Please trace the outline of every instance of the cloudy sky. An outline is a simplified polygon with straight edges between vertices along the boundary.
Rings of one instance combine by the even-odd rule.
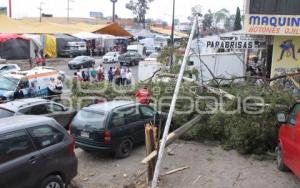
[[[62,17],[67,15],[66,11],[67,9],[67,0],[16,0],[12,0],[13,8],[13,17],[17,18],[24,17],[39,17],[39,12],[38,8],[41,1],[43,2],[43,12],[46,13],[52,14],[57,17]],[[204,13],[209,9],[216,11],[224,8],[229,9],[233,14],[238,6],[243,9],[244,0],[176,0],[176,18],[178,18],[182,21],[185,21],[187,17],[190,13],[191,7],[198,4],[202,5]],[[89,11],[96,11],[103,12],[105,16],[110,16],[112,11],[112,3],[108,0],[71,0],[70,6],[72,9],[69,16],[78,17],[89,17]],[[169,22],[171,20],[172,8],[172,0],[156,0],[150,4],[150,9],[147,15],[148,18],[161,19],[165,20]],[[130,0],[118,0],[116,7],[116,13],[118,16],[128,18],[133,17],[133,14],[129,10],[125,8],[125,4]],[[7,6],[9,0],[0,0],[0,6]]]

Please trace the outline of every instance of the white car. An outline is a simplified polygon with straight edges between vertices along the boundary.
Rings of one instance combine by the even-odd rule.
[[[117,63],[120,55],[119,54],[118,52],[110,52],[106,53],[103,57],[103,63]]]
[[[15,72],[19,72],[21,70],[19,66],[16,64],[0,64],[0,74],[6,74]]]
[[[155,53],[150,54],[146,59],[145,57],[145,61],[157,61],[157,59],[159,55],[159,54],[155,52]]]

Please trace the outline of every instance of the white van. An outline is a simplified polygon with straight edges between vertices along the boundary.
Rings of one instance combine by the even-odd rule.
[[[144,45],[139,44],[137,45],[128,45],[127,47],[127,51],[130,52],[135,52],[139,53],[142,57],[144,57],[146,52],[146,49]]]
[[[32,93],[29,89],[34,90],[34,96],[49,96],[49,90],[48,88],[50,81],[51,78],[56,79],[60,76],[58,71],[46,69],[42,69],[38,70],[32,70],[6,74],[2,75],[0,75],[0,97],[1,101],[7,101],[14,100],[14,93],[18,87],[20,87],[24,95],[24,97],[31,97],[31,93]],[[30,89],[30,86],[34,86],[32,87]]]

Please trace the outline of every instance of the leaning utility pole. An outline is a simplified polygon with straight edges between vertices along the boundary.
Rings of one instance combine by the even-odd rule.
[[[180,88],[183,78],[185,69],[190,51],[191,46],[194,34],[196,30],[196,27],[198,23],[198,16],[195,16],[193,25],[192,29],[186,49],[184,57],[179,74],[171,104],[166,123],[163,136],[159,150],[157,161],[155,168],[154,174],[151,187],[156,188],[158,180],[160,169],[161,164],[165,148],[167,142],[167,138],[169,131],[171,122],[175,108]]]
[[[113,10],[112,15],[112,21],[114,24],[115,20],[115,3],[118,1],[116,0],[111,0],[111,1],[113,4],[113,8],[112,12]]]

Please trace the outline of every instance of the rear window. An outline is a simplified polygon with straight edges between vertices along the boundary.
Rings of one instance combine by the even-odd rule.
[[[79,111],[73,120],[72,125],[74,126],[83,127],[88,126],[94,128],[104,128],[104,123],[106,116],[104,112],[98,112],[86,110],[83,110]]]
[[[10,117],[14,115],[14,113],[10,111],[0,108],[0,118]]]

